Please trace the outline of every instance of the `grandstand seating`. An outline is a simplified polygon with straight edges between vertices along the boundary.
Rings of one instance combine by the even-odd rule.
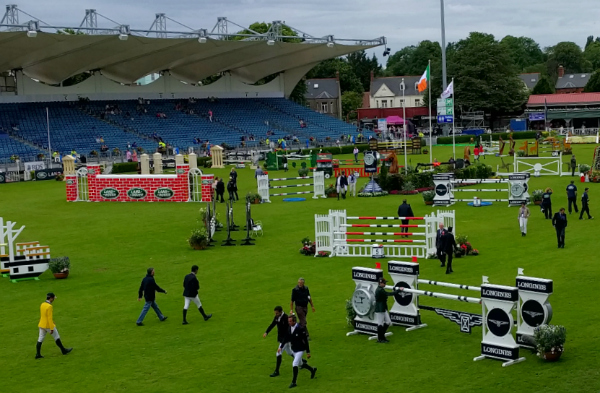
[[[16,154],[21,156],[38,154],[47,148],[47,128],[45,107],[49,107],[51,144],[53,149],[65,154],[74,149],[82,154],[88,154],[92,150],[100,151],[101,144],[95,140],[101,136],[110,150],[117,148],[125,152],[128,143],[135,143],[147,151],[154,151],[156,147],[155,134],[171,145],[185,150],[189,147],[199,147],[193,139],[198,138],[204,142],[209,141],[213,144],[226,144],[233,147],[241,146],[242,136],[246,138],[245,146],[254,146],[267,137],[267,131],[274,133],[268,138],[274,140],[295,135],[302,144],[311,137],[319,141],[329,137],[335,141],[341,135],[357,135],[355,126],[316,112],[285,99],[275,99],[229,99],[199,100],[192,102],[185,100],[154,100],[141,106],[138,101],[96,101],[77,103],[71,102],[0,104],[0,130],[8,131],[14,137],[0,147],[0,159]],[[17,138],[22,138],[39,149],[19,142]],[[209,109],[213,112],[212,123],[208,117]],[[158,118],[156,113],[164,113],[166,118]],[[300,127],[300,119],[306,124],[306,128]],[[254,136],[255,141],[247,141],[250,135]],[[118,107],[117,111],[106,110],[112,107]],[[176,110],[177,103],[183,106]]]

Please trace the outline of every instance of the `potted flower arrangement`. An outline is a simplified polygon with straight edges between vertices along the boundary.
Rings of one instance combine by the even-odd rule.
[[[208,241],[209,241],[207,232],[205,228],[200,228],[198,229],[194,229],[191,233],[190,237],[188,238],[188,242],[193,249],[197,250],[201,250],[205,249],[208,245]]]
[[[566,340],[566,329],[564,326],[554,325],[542,325],[534,329],[534,338],[536,342],[537,355],[542,358],[548,361],[557,361],[561,356],[564,351],[564,344]]]
[[[21,158],[18,155],[14,154],[10,156],[10,160],[13,162],[15,162],[19,160]]]
[[[346,319],[348,326],[356,327],[355,326],[355,320],[354,320],[357,314],[356,313],[353,307],[352,300],[347,298],[345,307],[346,313]]]
[[[304,177],[308,176],[309,172],[309,169],[304,167],[303,167],[299,169],[298,168],[298,173],[300,177]]]
[[[43,160],[45,157],[45,155],[41,153],[37,155],[37,157],[39,160]]]
[[[316,244],[315,242],[311,242],[309,238],[307,237],[306,237],[301,240],[303,246],[300,250],[300,253],[306,256],[314,256],[316,252]]]
[[[55,278],[60,279],[64,279],[68,277],[70,269],[70,261],[68,257],[60,257],[58,258],[54,258],[50,259],[49,264],[49,269],[53,274]]]
[[[435,193],[435,191],[431,190],[429,191],[424,191],[422,194],[422,195],[425,205],[433,205],[434,201]]]
[[[248,192],[246,196],[246,200],[249,202],[253,204],[259,204],[262,202],[262,198],[260,194],[256,193]]]
[[[90,150],[90,156],[92,157],[96,157],[98,156],[98,152],[96,150],[92,150],[91,152]]]
[[[320,251],[314,256],[319,257],[327,257],[331,254],[329,252],[325,251]]]
[[[582,176],[586,174],[590,171],[591,167],[590,165],[584,164],[580,164],[579,167],[579,171],[581,175]]]
[[[459,250],[454,254],[458,257],[471,254],[473,250],[473,248],[470,242],[468,242],[468,236],[464,235],[456,235],[455,240],[458,246],[459,246]],[[477,250],[477,254],[473,254],[475,255],[479,255],[478,251]]]
[[[337,198],[338,194],[337,193],[336,186],[335,188],[334,184],[330,184],[326,187],[325,191],[325,195],[329,198]]]
[[[534,190],[532,194],[532,199],[535,205],[540,205],[542,202],[543,192],[544,194],[543,190],[539,189],[538,190]]]

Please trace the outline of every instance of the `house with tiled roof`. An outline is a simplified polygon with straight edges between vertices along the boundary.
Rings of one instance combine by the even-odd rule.
[[[591,73],[565,74],[565,71],[563,67],[559,65],[558,74],[558,78],[555,87],[555,91],[557,94],[574,93],[582,93],[591,76]]]
[[[536,86],[540,79],[541,75],[540,73],[524,73],[519,75],[519,77],[524,84],[526,88],[530,91]]]
[[[424,94],[419,92],[417,87],[420,76],[404,76],[384,77],[374,78],[372,73],[371,77],[370,96],[370,108],[399,108],[403,107],[403,100],[406,100],[405,107],[422,107],[424,103]]]
[[[333,78],[311,79],[306,80],[306,89],[305,98],[307,107],[317,112],[329,115],[336,118],[341,118],[342,113],[341,106],[341,92],[339,80],[339,77]]]

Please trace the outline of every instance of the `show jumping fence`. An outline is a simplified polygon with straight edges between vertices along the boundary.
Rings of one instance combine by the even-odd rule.
[[[258,192],[264,202],[271,202],[270,197],[279,196],[285,196],[307,194],[313,194],[312,199],[325,198],[325,176],[323,171],[314,171],[312,176],[295,177],[287,178],[279,178],[269,179],[269,175],[261,175],[257,177],[257,182]],[[280,193],[271,194],[270,190],[274,189],[295,188],[297,187],[312,187],[312,190],[306,190],[294,192]],[[271,186],[271,182],[286,182],[293,181],[296,180],[312,180],[312,183],[294,184],[287,184]]]

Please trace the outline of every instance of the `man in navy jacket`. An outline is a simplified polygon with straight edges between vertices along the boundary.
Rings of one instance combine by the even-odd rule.
[[[308,360],[311,357],[308,339],[305,329],[297,323],[296,315],[289,315],[288,320],[289,327],[283,342],[281,342],[277,353],[281,353],[284,347],[289,343],[294,357],[293,366],[293,380],[289,387],[292,388],[297,386],[296,384],[299,368],[308,369],[311,373],[311,378],[312,380],[315,376],[317,368],[313,368],[306,363],[303,363],[302,358],[305,352],[306,352]]]
[[[183,297],[184,295],[183,323],[183,325],[187,325],[187,313],[190,303],[193,302],[195,303],[199,311],[203,316],[205,321],[208,321],[212,316],[212,314],[206,314],[203,308],[198,295],[199,283],[197,277],[197,273],[199,269],[198,265],[193,265],[191,271],[192,272],[185,276],[183,284],[184,288]]]
[[[164,321],[168,318],[162,314],[158,306],[155,301],[155,291],[161,292],[167,294],[167,291],[159,287],[156,283],[154,277],[154,268],[147,268],[147,274],[141,283],[139,290],[138,297],[138,301],[142,301],[141,300],[143,296],[145,300],[145,304],[143,309],[137,321],[137,326],[143,326],[143,321],[151,306],[156,313],[160,321]]]

